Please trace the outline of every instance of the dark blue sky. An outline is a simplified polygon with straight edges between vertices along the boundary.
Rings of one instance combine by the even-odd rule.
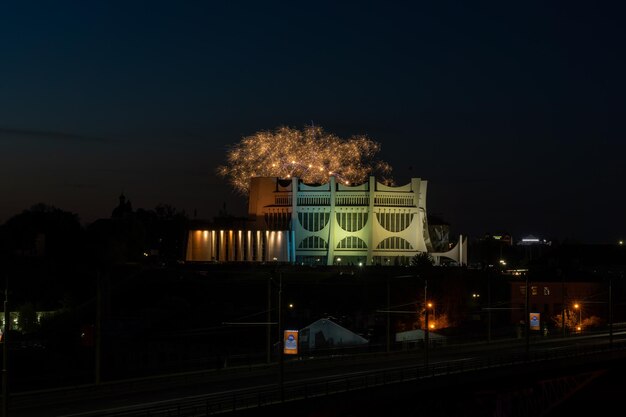
[[[393,178],[401,185],[414,176],[429,180],[428,211],[450,222],[453,232],[478,236],[507,230],[517,239],[526,234],[591,242],[613,242],[626,237],[624,153],[626,73],[624,7],[590,2],[366,2],[52,1],[1,3],[0,9],[0,222],[40,201],[79,214],[84,223],[109,215],[123,191],[136,207],[151,208],[162,202],[209,219],[225,204],[232,214],[245,214],[246,203],[215,175],[216,166],[223,163],[228,147],[247,135],[285,125],[300,128],[312,122],[342,137],[363,133],[383,145],[379,157],[394,166]]]

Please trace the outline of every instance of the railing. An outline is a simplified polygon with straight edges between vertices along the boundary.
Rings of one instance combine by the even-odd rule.
[[[330,194],[326,193],[316,194],[318,193],[308,193],[302,194],[297,196],[297,206],[330,206]]]
[[[286,194],[279,194],[275,195],[275,199],[274,204],[277,206],[291,206],[292,204],[292,196],[289,192],[289,194],[285,193]]]
[[[369,206],[369,194],[356,194],[352,193],[348,194],[340,194],[338,193],[335,198],[335,206]]]
[[[443,361],[427,365],[395,367],[382,370],[357,372],[341,376],[323,377],[287,383],[281,385],[275,384],[211,394],[207,394],[112,409],[75,414],[74,417],[119,416],[148,416],[155,417],[164,416],[179,417],[220,414],[324,396],[380,386],[456,374],[465,373],[493,368],[501,368],[534,363],[610,353],[623,353],[626,349],[626,342],[619,341],[611,345],[605,344],[586,345],[539,351],[519,352],[454,361]]]
[[[395,193],[393,194],[379,194],[375,195],[374,200],[374,206],[384,206],[407,207],[415,207],[415,201],[413,195],[400,195]]]

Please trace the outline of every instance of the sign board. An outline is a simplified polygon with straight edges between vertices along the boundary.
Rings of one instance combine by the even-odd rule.
[[[284,344],[283,354],[290,355],[298,354],[298,330],[284,330],[284,335],[283,346]]]
[[[529,316],[530,322],[530,330],[541,330],[540,323],[540,313],[530,313],[530,318]]]

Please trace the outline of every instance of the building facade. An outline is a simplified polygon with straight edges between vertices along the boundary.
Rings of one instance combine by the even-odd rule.
[[[412,257],[419,253],[430,253],[437,263],[441,257],[448,257],[462,264],[466,263],[466,246],[463,238],[451,251],[444,253],[433,252],[428,230],[426,207],[427,182],[416,177],[404,186],[389,186],[378,182],[371,176],[367,182],[357,185],[342,184],[332,177],[328,183],[316,185],[306,184],[296,177],[286,180],[270,177],[251,178],[248,209],[249,223],[246,230],[198,230],[190,231],[186,260],[251,261],[278,261],[309,265],[400,265],[409,264]]]

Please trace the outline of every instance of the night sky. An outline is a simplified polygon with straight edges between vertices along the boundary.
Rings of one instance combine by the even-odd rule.
[[[511,233],[516,240],[526,235],[593,243],[613,243],[626,236],[626,203],[624,159],[626,92],[625,6],[588,2],[327,2],[149,1],[28,1],[0,3],[0,223],[40,201],[78,214],[83,224],[110,215],[122,191],[136,208],[153,208],[158,204],[169,204],[199,218],[212,219],[224,205],[232,215],[244,215],[247,203],[216,175],[217,166],[224,163],[228,147],[247,135],[285,125],[300,128],[312,123],[344,138],[363,133],[383,146],[378,156],[393,166],[392,176],[400,186],[416,176],[429,181],[427,210],[451,224],[453,234]]]

